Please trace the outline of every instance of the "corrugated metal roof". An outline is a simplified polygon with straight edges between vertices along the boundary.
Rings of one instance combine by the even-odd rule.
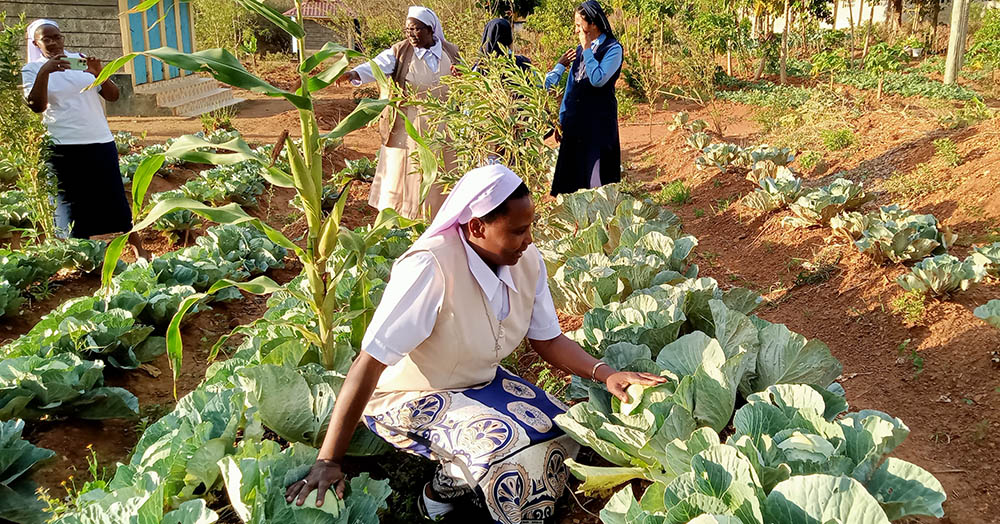
[[[342,10],[351,16],[351,12],[341,1],[317,0],[308,0],[302,3],[302,14],[304,19],[328,19],[333,17],[337,12]],[[297,13],[293,7],[284,13],[287,16],[293,16]]]

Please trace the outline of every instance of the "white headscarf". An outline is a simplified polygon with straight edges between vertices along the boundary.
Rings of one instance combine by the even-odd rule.
[[[59,28],[59,26],[55,21],[48,19],[36,19],[27,26],[26,33],[26,54],[28,63],[46,60],[42,51],[34,42],[35,33],[41,26],[50,25]]]
[[[436,14],[431,9],[421,6],[410,6],[408,10],[407,17],[417,19],[429,27],[432,31],[435,38],[443,44],[445,40],[441,23]]]
[[[494,164],[471,170],[462,177],[450,192],[433,221],[421,238],[428,238],[448,231],[475,218],[482,217],[499,206],[523,183],[522,179],[505,166]]]

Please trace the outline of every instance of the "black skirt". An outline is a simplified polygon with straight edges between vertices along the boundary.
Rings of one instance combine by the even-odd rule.
[[[113,141],[108,143],[73,145],[51,145],[50,166],[58,182],[58,203],[56,213],[56,226],[64,231],[71,230],[70,235],[75,238],[88,238],[92,236],[129,231],[132,227],[131,211],[122,182],[116,145]]]

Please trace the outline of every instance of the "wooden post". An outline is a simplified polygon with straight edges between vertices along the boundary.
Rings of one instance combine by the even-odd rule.
[[[784,24],[781,45],[780,70],[780,83],[784,85],[787,81],[786,62],[788,50],[788,33],[790,30],[790,0],[785,0],[784,5]]]
[[[965,25],[967,24],[968,0],[954,0],[952,11],[950,27],[950,35],[943,82],[945,84],[954,84],[961,68],[962,56],[964,53],[965,42],[963,38],[965,31]]]

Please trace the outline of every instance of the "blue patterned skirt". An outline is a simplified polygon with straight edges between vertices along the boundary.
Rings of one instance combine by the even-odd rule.
[[[496,523],[509,524],[540,522],[554,513],[556,500],[563,494],[568,478],[568,470],[564,463],[565,459],[575,457],[580,446],[557,427],[552,419],[568,408],[542,389],[499,367],[494,380],[483,387],[460,391],[438,392],[402,403],[374,416],[364,416],[369,428],[396,448],[441,462],[432,481],[434,492],[447,499],[467,495],[470,491],[478,493]]]

